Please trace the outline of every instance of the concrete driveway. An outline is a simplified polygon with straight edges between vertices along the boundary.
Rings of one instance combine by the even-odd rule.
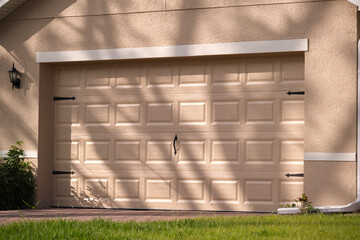
[[[0,211],[0,224],[10,223],[15,221],[28,220],[55,219],[89,220],[96,218],[108,219],[114,221],[145,221],[168,220],[187,218],[206,217],[224,216],[253,215],[271,215],[264,213],[236,212],[224,212],[202,211],[172,211],[150,210],[130,210],[108,209],[86,209],[64,208],[52,208],[48,209],[20,210],[4,211]]]

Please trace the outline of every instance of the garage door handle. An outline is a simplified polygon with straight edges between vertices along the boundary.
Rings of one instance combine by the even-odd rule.
[[[177,154],[177,150],[175,145],[177,140],[178,140],[178,138],[176,134],[173,140],[173,144],[174,152],[175,156]]]

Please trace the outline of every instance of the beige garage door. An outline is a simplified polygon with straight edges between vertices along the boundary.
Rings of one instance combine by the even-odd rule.
[[[304,95],[286,95],[289,90],[304,91],[304,55],[277,55],[273,56],[253,56],[141,61],[56,65],[54,73],[54,97],[76,97],[75,101],[67,100],[54,102],[54,127],[53,170],[65,173],[53,175],[53,188],[52,205],[59,206],[131,208],[150,209],[191,209],[257,211],[275,211],[281,203],[290,202],[303,192],[303,178],[285,178],[285,173],[303,173],[303,159]],[[66,171],[74,171],[73,175],[67,174]]]

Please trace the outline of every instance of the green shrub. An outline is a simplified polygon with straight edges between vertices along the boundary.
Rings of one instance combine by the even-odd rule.
[[[24,156],[24,151],[21,147],[23,141],[18,141],[16,145],[12,145],[7,153],[6,152],[7,157],[3,159],[0,164],[0,210],[7,210],[25,208],[33,204],[33,198],[35,190],[36,184],[36,180],[34,174],[34,170],[32,167],[30,162],[26,162]]]

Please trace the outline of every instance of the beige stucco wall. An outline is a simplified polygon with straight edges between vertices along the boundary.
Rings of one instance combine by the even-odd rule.
[[[315,206],[330,206],[347,204],[355,200],[356,195],[354,182],[356,178],[356,171],[354,163],[346,162],[305,162],[304,170],[305,174],[304,182],[305,186],[305,192],[309,194],[311,200]]]
[[[352,153],[356,152],[356,86],[357,56],[357,10],[354,5],[344,0],[335,1],[285,0],[249,1],[179,1],[173,0],[119,1],[29,0],[0,22],[0,137],[0,150],[6,150],[9,145],[20,139],[25,140],[25,150],[38,150],[39,137],[39,100],[44,101],[47,97],[39,97],[40,68],[35,59],[35,52],[158,46],[285,39],[309,38],[309,51],[305,53],[306,104],[305,145],[305,152],[325,152]],[[355,162],[334,164],[325,162],[314,163],[305,163],[305,191],[316,204],[338,204],[353,201],[355,197]],[[22,74],[22,89],[11,91],[7,73],[13,61]],[[334,181],[341,180],[348,188],[334,188],[314,180],[329,178],[329,172],[334,172],[339,166],[351,174],[333,174]],[[326,194],[338,195],[327,202]],[[323,189],[325,195],[317,195],[318,189]]]

